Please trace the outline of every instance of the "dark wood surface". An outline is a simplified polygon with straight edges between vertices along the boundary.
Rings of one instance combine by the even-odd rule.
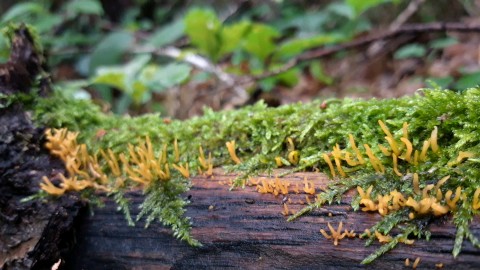
[[[394,250],[383,256],[370,265],[360,265],[361,260],[380,246],[378,242],[369,247],[364,247],[365,241],[358,238],[347,238],[340,241],[338,246],[334,246],[332,241],[324,238],[318,230],[327,228],[327,222],[331,222],[334,227],[342,220],[346,229],[362,232],[374,224],[380,217],[376,213],[353,212],[349,204],[352,193],[346,196],[344,202],[318,210],[293,222],[287,222],[282,212],[282,195],[262,194],[255,191],[254,187],[229,191],[229,186],[218,182],[226,182],[233,177],[216,170],[217,175],[212,179],[199,176],[193,178],[193,188],[184,196],[190,196],[191,203],[188,207],[187,215],[192,217],[193,227],[192,234],[204,245],[199,248],[193,248],[171,236],[170,230],[154,223],[147,229],[142,228],[144,223],[140,222],[134,227],[128,227],[121,213],[117,212],[114,204],[107,200],[105,208],[95,210],[95,215],[85,215],[78,229],[77,241],[73,255],[67,259],[67,267],[73,269],[221,269],[229,268],[240,269],[354,269],[358,268],[377,269],[405,269],[404,261],[408,257],[412,263],[418,256],[422,260],[416,269],[435,269],[435,264],[443,263],[445,269],[480,269],[480,251],[465,240],[461,255],[455,260],[451,254],[456,229],[449,218],[443,218],[431,224],[432,236],[430,241],[418,240],[412,245],[401,244]],[[302,183],[304,175],[315,183],[316,188],[324,187],[329,180],[319,173],[298,173],[288,177],[289,181]],[[290,194],[290,209],[295,211],[301,208],[300,200],[305,201],[305,194]],[[141,197],[137,194],[132,194],[133,212],[137,213]],[[477,218],[471,226],[475,234],[480,236],[480,227]]]

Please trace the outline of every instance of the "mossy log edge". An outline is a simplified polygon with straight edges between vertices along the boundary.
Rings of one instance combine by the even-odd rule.
[[[187,209],[187,215],[192,218],[193,226],[192,235],[204,245],[199,248],[193,248],[171,236],[171,230],[155,223],[145,230],[141,221],[134,227],[128,227],[122,213],[116,211],[116,205],[108,200],[104,208],[96,209],[94,215],[85,215],[78,229],[77,243],[71,257],[66,259],[67,269],[160,269],[164,268],[177,269],[213,269],[218,268],[257,269],[405,269],[405,260],[409,257],[411,266],[416,257],[421,258],[417,269],[435,269],[436,264],[443,264],[444,269],[477,269],[480,252],[467,241],[464,242],[461,254],[455,260],[451,253],[453,247],[456,230],[449,217],[444,217],[434,221],[430,226],[432,234],[429,242],[423,239],[415,241],[413,245],[400,244],[397,248],[381,257],[369,265],[360,265],[362,260],[381,245],[377,242],[366,248],[364,239],[354,238],[343,238],[336,247],[332,241],[324,238],[319,230],[324,229],[328,232],[327,221],[335,228],[342,220],[346,229],[361,233],[380,219],[378,214],[351,210],[350,201],[354,192],[348,192],[340,204],[333,204],[317,210],[293,222],[288,222],[282,214],[284,195],[261,194],[249,186],[230,191],[227,182],[235,176],[226,174],[221,170],[217,169],[213,178],[198,176],[192,178],[193,188],[185,195],[191,202]],[[293,184],[298,183],[302,188],[304,176],[314,182],[317,192],[326,187],[330,180],[325,175],[318,173],[296,173],[283,178]],[[305,202],[306,193],[295,194],[291,192],[288,196],[292,202],[288,204],[290,210],[297,211],[302,208],[301,202]],[[138,212],[138,206],[142,200],[140,194],[133,193],[129,195],[133,203],[132,210],[134,214]],[[480,226],[477,217],[471,228],[475,235],[480,234]],[[315,197],[310,195],[311,201]]]

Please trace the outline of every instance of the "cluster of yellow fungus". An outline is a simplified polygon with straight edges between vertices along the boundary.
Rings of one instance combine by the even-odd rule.
[[[286,164],[291,165],[296,165],[299,163],[300,157],[300,152],[297,150],[295,150],[295,146],[292,138],[288,137],[287,140],[287,148],[288,152],[287,156],[287,160],[279,156],[275,157],[275,162],[277,166],[277,167],[281,167]]]
[[[417,257],[414,262],[412,266],[412,269],[416,269],[418,266],[420,262],[420,257]],[[407,258],[404,263],[406,267],[409,267],[410,265],[410,260],[411,259]],[[440,268],[443,267],[443,264],[442,264]],[[437,269],[437,265],[436,263],[436,267]]]
[[[399,159],[417,166],[419,161],[425,161],[427,158],[427,152],[430,148],[434,154],[439,151],[437,140],[437,135],[438,131],[437,127],[434,128],[429,139],[424,142],[421,150],[414,149],[413,145],[408,137],[408,123],[404,123],[402,130],[403,134],[399,141],[395,139],[383,121],[379,120],[378,122],[382,130],[386,134],[385,139],[388,144],[389,148],[380,144],[378,146],[383,155],[392,158],[393,168],[394,173],[401,177],[403,174],[398,167]],[[376,172],[381,173],[385,173],[385,167],[380,158],[375,155],[370,145],[364,144],[363,146],[365,150],[366,158],[362,153],[356,144],[353,135],[349,134],[349,140],[353,153],[345,149],[341,150],[338,144],[335,145],[330,153],[325,153],[321,156],[329,167],[332,176],[334,177],[338,174],[343,177],[347,177],[344,166],[355,167],[359,165],[365,165],[368,161]],[[333,157],[333,164],[331,157]]]
[[[328,239],[332,239],[334,243],[335,246],[338,245],[338,242],[345,237],[354,238],[356,235],[353,230],[349,231],[346,228],[342,234],[343,222],[340,222],[336,231],[331,225],[329,221],[327,224],[331,234],[329,236],[325,230],[321,229],[320,231],[323,236]]]
[[[76,140],[79,132],[70,132],[66,129],[47,129],[45,133],[47,141],[45,147],[50,150],[52,154],[59,157],[64,163],[69,176],[69,178],[62,174],[57,176],[60,180],[59,186],[54,185],[48,177],[42,176],[43,183],[40,183],[40,188],[49,194],[59,196],[69,191],[80,191],[90,187],[98,190],[109,191],[109,188],[107,187],[108,179],[104,174],[98,171],[99,167],[97,157],[89,155],[85,144],[78,145]]]
[[[256,186],[256,190],[260,193],[265,194],[269,193],[276,196],[280,194],[287,195],[292,191],[296,194],[300,194],[300,188],[298,182],[294,187],[290,182],[286,180],[280,179],[276,175],[274,179],[255,179],[250,176],[245,185],[252,186]],[[307,194],[314,195],[315,193],[315,186],[313,182],[304,177],[303,186],[303,192]],[[289,189],[290,185],[292,187]]]
[[[231,158],[234,162],[236,164],[240,164],[241,162],[241,161],[236,154],[236,144],[234,140],[228,142],[226,142],[226,146]]]
[[[44,176],[43,181],[40,185],[41,189],[50,194],[58,196],[62,195],[68,191],[79,191],[89,188],[109,192],[124,185],[127,180],[141,185],[145,188],[155,181],[167,181],[171,179],[170,168],[167,158],[167,145],[165,144],[160,154],[156,157],[149,137],[147,136],[144,143],[139,146],[128,145],[128,157],[122,153],[118,155],[114,154],[112,150],[108,149],[107,151],[100,150],[101,161],[97,155],[90,155],[85,144],[77,145],[77,140],[78,132],[71,132],[66,129],[52,130],[48,129],[46,132],[47,143],[45,144],[46,148],[50,150],[53,155],[57,156],[64,161],[69,178],[62,174],[57,175],[61,182],[58,186],[54,185],[48,177]],[[186,178],[190,177],[188,164],[183,165],[179,163],[180,155],[176,139],[174,142],[174,159],[177,164],[172,164],[173,168]],[[106,172],[107,170],[109,176],[115,180],[110,182]]]
[[[205,158],[204,152],[202,146],[199,146],[199,155],[198,159],[200,166],[198,169],[199,174],[203,174],[207,176],[212,176],[213,174],[213,164],[212,159],[211,152],[209,152],[208,157],[208,159]]]
[[[362,211],[377,211],[382,215],[386,215],[391,211],[395,211],[405,207],[409,207],[415,211],[410,213],[411,220],[417,215],[423,215],[431,213],[436,216],[440,216],[446,214],[450,211],[456,209],[457,202],[462,198],[461,193],[462,191],[460,186],[455,190],[455,194],[452,198],[453,191],[451,190],[446,191],[444,196],[440,188],[449,178],[451,176],[446,176],[441,179],[435,184],[430,184],[424,187],[421,191],[419,187],[418,173],[413,173],[413,181],[414,193],[421,195],[421,199],[417,200],[414,197],[410,196],[406,199],[404,195],[396,190],[392,191],[386,195],[377,195],[376,201],[371,198],[371,193],[374,186],[370,186],[366,191],[359,186],[356,188],[360,197],[360,204],[363,205]],[[476,203],[478,203],[478,196],[474,197],[474,208]],[[480,195],[480,188],[479,190],[477,195]]]

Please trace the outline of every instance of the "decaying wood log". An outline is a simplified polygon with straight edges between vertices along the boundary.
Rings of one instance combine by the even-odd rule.
[[[64,166],[60,160],[52,157],[48,151],[42,147],[44,142],[43,135],[44,129],[33,124],[29,113],[25,112],[21,104],[4,105],[0,99],[0,269],[49,269],[55,260],[69,252],[73,237],[75,220],[85,205],[76,195],[69,195],[54,202],[31,200],[27,202],[21,202],[26,197],[37,193],[42,176],[50,176],[59,173],[65,173]],[[15,30],[12,40],[12,47],[9,62],[0,65],[0,94],[7,95],[20,92],[30,92],[32,83],[43,70],[43,58],[36,50],[32,35],[24,25]],[[40,93],[46,93],[49,88],[48,78],[40,81]]]
[[[141,221],[134,227],[128,227],[122,213],[116,211],[116,206],[108,200],[105,208],[95,210],[95,215],[86,215],[82,221],[77,236],[77,243],[71,256],[66,259],[67,268],[76,269],[212,269],[219,268],[256,269],[353,269],[357,268],[384,269],[405,269],[405,259],[409,257],[411,266],[416,258],[420,258],[418,269],[435,269],[435,264],[443,263],[444,269],[479,269],[480,251],[465,241],[462,252],[456,260],[451,254],[456,229],[448,217],[437,220],[431,225],[432,236],[430,241],[418,240],[412,245],[399,244],[397,248],[367,266],[360,264],[361,260],[381,245],[376,243],[369,247],[364,247],[365,241],[358,238],[345,238],[340,241],[338,246],[334,246],[332,240],[326,240],[318,230],[324,229],[328,232],[327,221],[335,227],[343,220],[344,228],[360,233],[380,219],[378,214],[352,211],[349,203],[353,192],[349,193],[341,204],[332,205],[315,211],[293,222],[287,222],[282,212],[282,195],[260,194],[252,187],[230,191],[227,182],[234,177],[217,170],[214,179],[198,176],[193,178],[193,188],[186,194],[191,200],[187,213],[193,220],[193,236],[202,242],[203,247],[193,248],[171,236],[171,231],[155,223],[145,230]],[[305,176],[314,182],[317,189],[325,187],[329,180],[320,173],[297,173],[286,178],[294,185],[298,182],[301,188]],[[294,194],[289,193],[289,209],[297,212],[302,206],[299,201],[305,202],[306,193]],[[141,197],[137,194],[131,194],[133,212],[137,213]],[[480,226],[477,219],[471,227],[476,235],[480,234]]]

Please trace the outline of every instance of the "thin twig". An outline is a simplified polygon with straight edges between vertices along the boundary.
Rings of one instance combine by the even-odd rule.
[[[305,52],[290,60],[283,66],[275,70],[269,71],[259,75],[251,77],[249,81],[253,80],[255,81],[260,80],[283,73],[297,66],[298,64],[332,55],[341,51],[348,50],[367,45],[379,40],[391,39],[404,34],[415,34],[452,31],[457,32],[480,32],[480,24],[470,25],[457,22],[436,22],[434,23],[405,25],[393,31],[388,31],[378,34],[369,35],[346,43],[340,44],[325,48],[320,48]]]
[[[390,25],[388,29],[390,31],[394,31],[398,29],[404,24],[407,22],[407,21],[418,9],[426,0],[411,0],[405,10],[402,11]],[[386,42],[384,40],[380,40],[380,41],[373,43],[367,51],[370,58],[377,54],[381,51]]]
[[[238,80],[235,75],[224,72],[222,69],[212,63],[207,59],[199,55],[191,53],[186,53],[179,49],[175,47],[168,47],[162,48],[146,47],[139,49],[135,50],[135,53],[148,53],[160,56],[165,56],[185,62],[191,64],[199,69],[213,74],[217,79],[223,83],[228,87],[232,89],[239,99],[244,100],[248,100],[248,95],[245,89],[238,85],[237,82]]]

